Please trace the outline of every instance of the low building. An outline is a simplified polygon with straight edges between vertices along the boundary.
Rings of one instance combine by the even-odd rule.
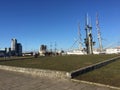
[[[6,55],[6,54],[5,50],[0,50],[0,57],[5,57]]]
[[[120,54],[120,48],[109,48],[107,49],[106,50],[106,54]]]
[[[22,53],[22,56],[33,56],[33,52],[25,52],[27,53]]]

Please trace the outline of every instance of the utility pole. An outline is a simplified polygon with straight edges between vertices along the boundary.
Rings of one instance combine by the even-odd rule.
[[[57,45],[55,41],[55,51],[54,52],[56,56],[56,52],[57,48],[56,49]]]
[[[50,51],[52,54],[52,42],[50,42]]]

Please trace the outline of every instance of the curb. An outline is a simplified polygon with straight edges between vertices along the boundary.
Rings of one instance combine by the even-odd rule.
[[[84,67],[74,71],[70,72],[71,74],[71,78],[73,78],[77,76],[91,71],[99,68],[104,66],[117,60],[120,58],[120,56],[116,57],[100,62],[92,65],[91,65]]]
[[[28,74],[33,76],[46,77],[55,78],[59,78],[70,79],[71,78],[71,74],[68,72],[60,71],[50,70],[38,69],[28,68],[16,67],[10,66],[0,65],[0,68],[1,70],[5,70],[17,72]]]

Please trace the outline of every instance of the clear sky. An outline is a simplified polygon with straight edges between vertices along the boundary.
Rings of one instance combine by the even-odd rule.
[[[82,37],[82,38],[84,42],[85,34],[85,14],[88,13],[91,18],[93,29],[93,37],[96,42],[96,46],[94,47],[98,47],[97,33],[95,23],[96,16],[96,12],[100,13],[99,14],[99,19],[101,32],[102,34],[104,48],[110,46],[110,44],[114,44],[115,46],[115,42],[118,46],[120,43],[120,0],[0,0],[0,38],[1,36],[0,43],[0,48],[10,47],[11,41],[12,38],[16,38],[23,46],[23,51],[36,50],[38,50],[41,44],[45,44],[49,46],[47,47],[50,48],[50,43],[52,43],[54,49],[54,43],[56,42],[58,50],[59,49],[66,49],[70,48],[78,37],[78,22],[80,22],[80,25]]]

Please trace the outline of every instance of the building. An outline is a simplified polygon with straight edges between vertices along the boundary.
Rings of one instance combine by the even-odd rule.
[[[106,50],[106,54],[120,54],[120,48],[109,48],[107,49]]]
[[[45,45],[41,45],[39,51],[40,56],[45,56],[45,55],[47,51],[47,46]]]
[[[6,54],[5,50],[0,50],[0,57],[5,57],[6,55]]]
[[[13,38],[11,41],[11,55],[14,56],[22,56],[22,47],[21,43],[17,43],[17,39]]]
[[[16,52],[17,52],[17,41],[14,37],[11,41],[11,51]]]
[[[6,54],[7,56],[11,56],[11,48],[7,48]]]
[[[16,52],[17,52],[17,56],[22,56],[22,47],[21,43],[17,43],[17,47]]]
[[[33,56],[33,52],[26,52],[21,54],[24,56]]]

